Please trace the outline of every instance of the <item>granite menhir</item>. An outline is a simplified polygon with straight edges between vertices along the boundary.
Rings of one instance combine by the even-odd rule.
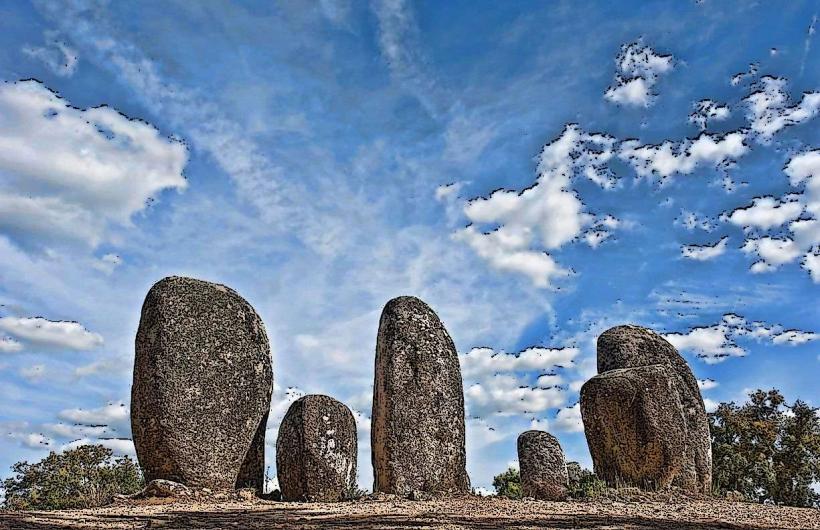
[[[709,493],[711,489],[711,449],[707,417],[697,382],[686,362],[669,342],[650,330],[637,326],[617,326],[606,331],[598,339],[597,361],[599,374],[588,381],[581,389],[581,411],[586,435],[596,474],[612,485],[631,484],[650,489],[664,488],[673,485],[694,493]]]
[[[251,487],[261,490],[264,484],[264,439],[273,383],[270,347],[263,323],[250,304],[227,286],[184,277],[168,277],[156,283],[146,295],[136,339],[136,351],[131,403],[131,422],[136,452],[147,482],[156,479],[166,479],[194,487],[206,487],[217,490]]]
[[[382,313],[377,338],[371,438],[372,461],[374,472],[374,491],[404,495],[414,492],[465,492],[469,490],[469,480],[466,470],[464,405],[463,386],[458,357],[452,340],[434,311],[418,298],[405,296],[389,300]]]
[[[280,426],[276,446],[277,477],[284,501],[295,501],[336,502],[347,499],[356,486],[357,452],[357,432],[354,418],[348,407],[331,397],[322,395],[307,395],[291,404]]]
[[[568,472],[563,452],[557,439],[546,431],[530,430],[518,435],[517,446],[522,492],[523,496],[543,500],[561,500],[567,497]]]

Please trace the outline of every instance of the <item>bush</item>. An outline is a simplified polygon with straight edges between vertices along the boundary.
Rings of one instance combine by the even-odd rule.
[[[767,499],[780,504],[806,507],[820,505],[820,495],[812,489],[812,484],[820,479],[820,419],[816,409],[799,400],[789,407],[778,390],[760,391],[751,392],[749,402],[739,406],[732,402],[720,404],[714,413],[709,414],[713,459],[713,488],[715,493],[721,495],[734,491],[753,501],[762,502]]]
[[[504,472],[494,477],[493,482],[493,486],[495,489],[498,496],[506,497],[512,499],[521,499],[522,497],[520,474],[518,469],[510,468]]]
[[[143,477],[138,465],[128,457],[114,458],[111,450],[100,445],[85,445],[60,453],[52,452],[40,462],[30,464],[24,460],[11,466],[15,476],[4,480],[5,500],[2,507],[11,510],[44,510],[94,508],[110,503],[116,494],[132,494],[143,488]]]
[[[607,489],[606,483],[600,479],[592,471],[585,469],[581,469],[576,476],[571,476],[568,485],[568,495],[572,498],[593,498],[598,496]]]

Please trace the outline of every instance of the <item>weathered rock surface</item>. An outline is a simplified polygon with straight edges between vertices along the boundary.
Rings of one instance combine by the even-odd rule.
[[[144,302],[137,336],[131,408],[132,431],[138,459],[148,481],[164,479],[195,487],[219,490],[250,486],[261,490],[264,480],[264,436],[273,383],[269,344],[263,323],[250,304],[229,287],[190,278],[170,277],[157,282],[149,291]]]
[[[469,480],[466,470],[464,405],[463,387],[458,358],[453,342],[440,320],[430,307],[416,297],[400,297],[387,302],[381,316],[377,340],[371,438],[372,458],[374,473],[374,491],[404,495],[413,491],[432,492],[465,492],[469,490]]]
[[[287,501],[302,501],[333,502],[345,499],[355,486],[357,463],[357,432],[354,418],[348,407],[333,398],[322,395],[307,395],[292,403],[280,425],[276,447],[277,476],[283,499]]]
[[[606,331],[598,339],[597,361],[599,374],[586,383],[581,393],[581,408],[587,440],[592,454],[596,473],[611,485],[634,484],[646,488],[658,488],[674,485],[691,492],[709,493],[711,486],[711,449],[707,418],[697,382],[687,364],[670,343],[652,331],[638,326],[617,326]]]
[[[557,439],[545,431],[529,430],[519,435],[517,442],[517,448],[523,497],[530,497],[541,500],[563,500],[567,495],[568,472],[563,452]]]

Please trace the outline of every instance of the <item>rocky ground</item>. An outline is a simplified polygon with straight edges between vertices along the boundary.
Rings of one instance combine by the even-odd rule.
[[[303,504],[255,500],[206,503],[199,501],[172,502],[160,500],[127,501],[101,509],[51,512],[0,512],[0,528],[27,530],[54,529],[125,529],[148,528],[189,529],[309,529],[322,528],[403,529],[420,528],[451,529],[571,529],[575,528],[620,529],[665,529],[680,528],[702,530],[715,528],[728,529],[820,529],[820,509],[803,509],[722,501],[685,499],[626,501],[608,499],[604,500],[563,502],[517,501],[496,498],[464,497],[465,498],[416,501],[393,499],[364,500],[351,502]]]

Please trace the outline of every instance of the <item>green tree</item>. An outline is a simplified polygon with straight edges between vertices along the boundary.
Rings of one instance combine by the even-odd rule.
[[[799,400],[789,407],[779,391],[773,389],[768,391],[758,390],[749,394],[749,401],[741,406],[732,403],[721,403],[715,412],[708,415],[712,441],[713,471],[713,487],[716,493],[738,491],[751,500],[760,501],[767,499],[780,503],[797,506],[815,506],[820,498],[810,487],[820,476],[820,421],[814,408]]]
[[[115,494],[130,494],[139,491],[143,485],[143,477],[137,464],[128,457],[114,458],[111,450],[100,445],[85,445],[60,453],[52,452],[41,461],[31,464],[25,461],[14,464],[12,468],[15,475],[3,481],[5,496],[3,508],[14,510],[91,508],[109,504]]]
[[[506,497],[512,499],[520,499],[522,496],[520,474],[518,469],[508,468],[506,471],[495,476],[493,480],[493,486],[495,489],[498,496]]]

